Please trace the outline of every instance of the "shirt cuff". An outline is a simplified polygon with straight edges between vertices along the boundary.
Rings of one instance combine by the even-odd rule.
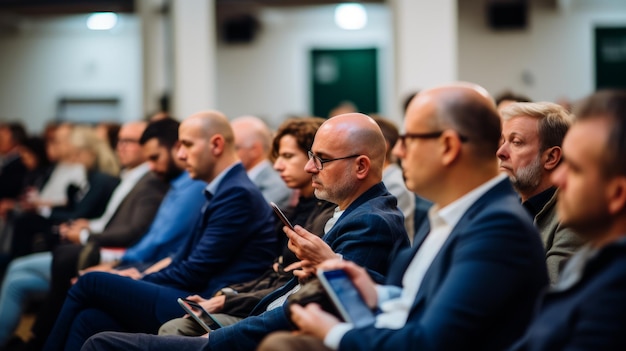
[[[79,239],[81,243],[81,244],[85,245],[90,235],[90,233],[88,229],[84,228],[83,230],[82,228],[79,234]]]
[[[392,299],[397,298],[401,295],[402,289],[398,287],[394,286],[384,285],[376,285],[377,299],[377,305],[380,306],[385,302]]]
[[[341,340],[345,334],[349,331],[353,329],[353,325],[350,323],[341,323],[334,326],[328,333],[324,339],[325,346],[333,350],[338,350],[340,345]]]
[[[42,206],[38,207],[37,211],[40,216],[47,218],[49,218],[52,212],[52,211],[51,207],[47,206]]]

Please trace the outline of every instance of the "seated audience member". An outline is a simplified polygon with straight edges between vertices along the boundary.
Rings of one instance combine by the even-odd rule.
[[[18,152],[23,163],[26,168],[26,172],[22,178],[21,193],[14,199],[8,198],[0,199],[0,218],[6,218],[14,209],[19,210],[20,202],[24,200],[31,189],[35,191],[39,191],[49,176],[51,171],[52,165],[47,156],[45,142],[41,137],[30,137],[25,139],[18,148]]]
[[[556,285],[545,294],[525,335],[512,349],[516,351],[591,350],[626,350],[626,335],[623,330],[626,323],[626,213],[626,148],[626,91],[598,91],[574,108],[576,119],[563,141],[563,162],[552,176],[552,180],[559,188],[557,205],[561,223],[569,227],[589,242],[568,260]]]
[[[388,270],[388,265],[397,250],[408,247],[408,240],[396,199],[386,189],[382,181],[383,166],[385,151],[385,141],[380,129],[372,119],[365,115],[353,113],[330,118],[318,129],[304,170],[312,174],[314,193],[316,197],[337,204],[334,215],[326,225],[326,232],[322,240],[296,224],[295,231],[283,228],[289,239],[288,247],[301,259],[303,270],[294,273],[300,278],[305,278],[323,261],[341,254],[343,258],[355,261],[367,267],[367,272],[377,281],[382,281]],[[264,336],[273,331],[294,329],[288,318],[286,298],[302,287],[295,278],[285,285],[268,295],[255,307],[250,316],[235,324],[210,332],[208,340],[200,337],[193,338],[180,336],[157,336],[142,334],[104,333],[94,337],[85,345],[85,349],[145,350],[168,350],[174,347],[187,350],[199,349],[224,350],[253,350]]]
[[[14,219],[14,235],[12,245],[12,254],[14,258],[34,252],[48,251],[54,248],[59,242],[57,227],[61,223],[79,218],[96,218],[102,215],[111,195],[118,183],[119,166],[113,151],[104,143],[99,140],[91,126],[74,126],[70,133],[68,140],[69,145],[67,162],[79,166],[85,177],[83,182],[70,184],[66,190],[66,200],[63,206],[40,207],[38,212],[25,212]]]
[[[521,197],[522,204],[533,217],[546,251],[546,261],[551,284],[556,283],[561,263],[572,255],[585,241],[569,229],[562,226],[557,213],[557,188],[552,184],[550,177],[562,160],[561,144],[571,122],[571,117],[568,112],[558,105],[541,101],[540,103],[512,103],[499,112],[503,121],[501,145],[497,152],[500,164],[500,169],[508,174],[514,188]]]
[[[272,155],[275,160],[274,166],[288,187],[299,192],[299,199],[296,206],[285,211],[286,215],[292,224],[299,224],[310,232],[319,236],[323,235],[326,222],[333,216],[335,205],[329,202],[317,199],[314,195],[311,175],[303,169],[308,161],[307,151],[311,149],[315,133],[324,120],[320,118],[289,119],[280,126],[272,143]],[[198,302],[223,325],[229,325],[248,316],[256,305],[265,296],[286,283],[293,278],[292,268],[298,260],[295,256],[287,247],[287,238],[282,230],[283,226],[282,222],[276,226],[276,230],[282,253],[275,262],[273,266],[257,279],[243,283],[234,284],[219,290],[214,297],[206,300],[196,295],[187,297],[191,300]],[[164,324],[159,330],[159,335],[168,335],[173,334],[195,336],[201,335],[207,332],[192,318],[178,318]]]
[[[391,194],[395,196],[398,202],[398,206],[404,215],[404,224],[410,241],[412,241],[415,233],[414,225],[415,205],[416,198],[413,193],[407,189],[404,181],[402,168],[398,164],[397,159],[392,153],[394,147],[398,139],[399,133],[397,128],[391,121],[381,118],[373,118],[382,130],[386,143],[386,152],[383,171],[383,182]]]
[[[139,143],[142,148],[143,155],[149,164],[151,172],[163,181],[169,183],[169,189],[160,205],[148,230],[139,240],[125,251],[120,261],[106,262],[101,266],[92,268],[92,270],[109,270],[114,265],[119,268],[126,268],[131,266],[141,271],[162,259],[173,256],[191,232],[200,215],[200,210],[205,200],[202,190],[206,187],[206,182],[191,179],[185,170],[185,164],[175,156],[178,150],[178,134],[179,122],[168,118],[149,123],[140,138]],[[86,246],[81,252],[81,260],[78,266],[78,270],[100,263],[103,259],[99,254],[99,246],[95,244]]]
[[[22,188],[23,178],[26,174],[27,170],[21,159],[19,151],[19,145],[24,142],[27,136],[24,127],[18,123],[0,123],[0,199],[17,199],[21,192]]]
[[[109,201],[97,205],[107,206],[99,218],[89,220],[80,218],[73,220],[72,224],[62,224],[60,230],[62,244],[55,248],[54,252],[44,252],[23,257],[15,261],[9,269],[2,288],[7,293],[2,295],[2,299],[12,299],[3,304],[7,307],[15,301],[24,299],[36,292],[46,292],[49,286],[52,262],[66,256],[75,259],[77,254],[88,241],[104,246],[127,246],[136,241],[145,233],[152,220],[167,189],[167,184],[150,172],[138,142],[146,126],[145,122],[129,122],[122,127],[117,152],[120,163],[125,169],[122,179],[111,195]],[[32,329],[34,336],[29,342],[30,348],[40,348],[52,325],[61,303],[49,303],[37,313],[39,317]],[[106,187],[95,183],[90,188],[97,189]],[[69,278],[64,284],[69,287]],[[74,265],[72,276],[76,273]],[[81,129],[75,126],[76,132]]]
[[[370,308],[378,307],[380,311],[373,325],[359,328],[343,323],[314,304],[291,307],[293,321],[299,328],[300,335],[276,334],[266,338],[259,350],[502,350],[510,345],[521,335],[531,316],[536,299],[548,282],[543,251],[537,232],[505,175],[499,175],[496,154],[501,133],[500,120],[492,100],[483,88],[469,83],[455,83],[422,91],[410,104],[405,121],[405,132],[393,152],[402,160],[408,188],[433,201],[434,205],[429,212],[429,226],[423,226],[415,238],[413,248],[398,255],[391,268],[386,285],[375,285],[363,269],[348,261],[329,261],[322,265],[324,269],[345,269]]]
[[[255,278],[270,266],[277,253],[276,237],[274,233],[274,215],[258,188],[250,181],[236,155],[233,132],[226,117],[217,111],[207,111],[193,114],[181,123],[179,130],[180,147],[176,156],[184,162],[191,177],[209,183],[205,189],[206,203],[203,207],[203,212],[195,228],[169,265],[156,272],[132,278],[103,272],[91,272],[81,276],[68,293],[63,308],[45,345],[45,350],[68,349],[78,349],[89,336],[103,330],[111,330],[156,333],[161,324],[180,315],[181,310],[176,298],[197,294],[210,297],[219,289],[230,284]]]
[[[191,233],[200,216],[200,210],[205,201],[203,190],[206,185],[203,181],[193,180],[183,170],[185,166],[175,157],[178,147],[178,122],[171,119],[164,119],[148,124],[139,141],[142,146],[142,153],[150,166],[150,170],[163,181],[169,183],[170,187],[159,207],[148,230],[139,241],[125,251],[119,263],[109,262],[86,270],[89,271],[112,271],[122,274],[142,274],[143,270],[162,259],[166,260],[173,256]],[[79,245],[66,246],[54,252],[52,263],[50,291],[45,302],[45,307],[38,312],[35,333],[39,335],[46,335],[52,327],[55,319],[61,308],[70,287],[71,278],[76,276],[78,268],[100,261],[100,246],[94,242],[88,242],[84,248]],[[119,269],[127,268],[125,270],[112,270],[115,263]],[[106,235],[106,231],[102,235]]]
[[[268,158],[270,152],[272,137],[270,130],[262,120],[253,116],[243,116],[235,119],[231,121],[235,139],[235,146],[238,156],[251,180],[261,191],[263,195],[268,202],[273,202],[284,208],[289,204],[292,192],[280,178],[278,174],[272,167],[272,165]]]
[[[69,123],[63,123],[52,130],[46,144],[47,156],[54,165],[50,175],[47,180],[43,185],[39,192],[33,191],[29,192],[26,203],[22,203],[22,211],[30,210],[42,213],[47,213],[51,207],[67,205],[67,190],[70,185],[78,186],[86,184],[86,172],[83,166],[74,162],[73,147],[70,142],[70,138],[74,125]]]

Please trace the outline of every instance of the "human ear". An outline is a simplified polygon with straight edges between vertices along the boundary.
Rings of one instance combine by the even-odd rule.
[[[549,171],[553,170],[559,165],[561,158],[562,154],[562,150],[559,146],[555,146],[545,150],[542,154],[542,157],[546,159],[543,162],[544,168]]]

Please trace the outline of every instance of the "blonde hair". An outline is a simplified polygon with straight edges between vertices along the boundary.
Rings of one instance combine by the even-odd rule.
[[[107,142],[99,138],[93,127],[82,125],[73,128],[69,138],[69,143],[79,151],[85,151],[91,153],[95,159],[95,163],[93,168],[101,172],[109,174],[113,176],[118,176],[120,171],[120,167],[117,159],[113,151],[107,143]]]

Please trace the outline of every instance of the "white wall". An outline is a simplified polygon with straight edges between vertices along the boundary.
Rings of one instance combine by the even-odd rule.
[[[121,116],[115,116],[121,121],[142,118],[141,99],[141,44],[139,25],[135,16],[124,15],[119,19],[117,27],[110,31],[90,31],[85,27],[86,15],[76,15],[23,21],[19,26],[19,31],[0,32],[0,78],[0,118],[7,120],[21,120],[27,124],[27,129],[32,132],[41,131],[46,122],[55,116],[57,99],[61,97],[83,97],[116,96],[121,98]]]
[[[231,118],[246,114],[254,114],[268,121],[274,128],[289,114],[305,115],[311,113],[310,98],[310,65],[309,51],[315,48],[353,48],[376,47],[379,53],[379,105],[383,114],[389,110],[390,104],[400,104],[393,100],[393,45],[391,15],[389,9],[382,5],[366,5],[369,18],[367,26],[360,31],[348,31],[338,28],[334,22],[334,6],[330,6],[271,8],[262,10],[259,15],[262,25],[262,29],[255,41],[249,44],[231,45],[219,43],[217,58],[217,108]]]
[[[488,28],[486,22],[484,0],[459,0],[459,79],[479,83],[495,95],[508,88],[516,92],[522,93],[537,101],[555,101],[561,98],[573,100],[586,96],[595,89],[593,32],[596,25],[607,25],[626,26],[626,0],[559,0],[559,6],[547,6],[544,1],[531,1],[529,23],[526,29],[513,31],[496,31]]]

